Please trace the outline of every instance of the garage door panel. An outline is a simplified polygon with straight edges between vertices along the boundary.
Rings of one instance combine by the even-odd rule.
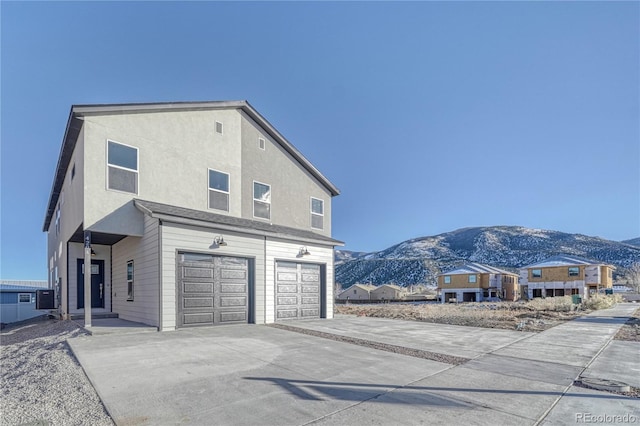
[[[233,297],[221,296],[220,299],[220,306],[223,307],[237,307],[241,306],[243,307],[247,305],[247,299],[245,296],[239,297]]]
[[[198,268],[192,267],[183,267],[183,278],[213,278],[213,270],[209,268],[197,267]]]
[[[246,294],[247,292],[247,286],[244,284],[229,284],[225,283],[220,285],[220,293],[223,294],[232,294],[239,293]]]
[[[214,300],[213,297],[183,297],[183,308],[213,308],[214,304]]]
[[[319,305],[320,302],[319,297],[320,296],[315,295],[317,296],[303,296],[301,299],[301,304],[304,305]]]
[[[214,316],[212,312],[208,313],[200,313],[184,314],[183,319],[184,325],[211,325],[215,322],[213,320]]]
[[[225,312],[221,312],[219,322],[222,323],[247,323],[247,312],[244,310],[241,311]]]
[[[280,281],[286,281],[297,282],[297,273],[295,272],[281,272],[279,271],[277,275],[277,280]]]
[[[301,293],[312,293],[314,294],[319,293],[319,285],[302,285],[301,288]]]
[[[277,312],[277,319],[294,319],[298,317],[298,310],[296,309],[279,309]]]
[[[200,283],[188,282],[183,282],[182,288],[183,290],[183,294],[204,293],[213,293],[213,282],[204,282]]]
[[[279,284],[277,285],[277,289],[278,293],[297,293],[298,289],[298,288],[297,284],[293,283],[295,284]]]
[[[320,314],[319,308],[302,308],[301,311],[301,317],[306,318],[317,318],[321,315]]]
[[[319,282],[319,275],[317,274],[307,274],[303,273],[302,276],[302,281],[305,282]]]
[[[283,306],[297,306],[298,304],[298,300],[297,296],[279,296],[278,295],[277,300],[278,305]]]
[[[247,278],[247,271],[245,270],[227,269],[222,269],[221,272],[221,279],[225,279],[246,280]]]

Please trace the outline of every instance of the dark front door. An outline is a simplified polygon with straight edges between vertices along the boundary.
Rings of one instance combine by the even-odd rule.
[[[91,260],[91,308],[104,308],[104,295],[105,291],[104,278],[104,260]],[[84,259],[77,259],[77,309],[84,309]]]

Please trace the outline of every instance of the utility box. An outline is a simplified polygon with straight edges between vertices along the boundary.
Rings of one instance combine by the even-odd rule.
[[[36,310],[48,310],[55,309],[55,291],[51,289],[45,290],[36,290]]]
[[[582,303],[582,299],[580,295],[576,294],[575,294],[573,295],[572,296],[572,303],[575,304],[580,304]]]

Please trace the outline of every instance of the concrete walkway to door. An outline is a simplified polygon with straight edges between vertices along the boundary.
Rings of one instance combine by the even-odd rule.
[[[609,310],[600,311],[538,334],[390,320],[348,317],[326,320],[291,322],[286,324],[387,343],[470,358],[468,362],[458,366],[369,348],[265,326],[239,325],[185,329],[173,332],[94,336],[71,339],[69,343],[113,418],[119,425],[140,424],[300,425],[307,424],[479,424],[494,425],[575,424],[579,414],[587,412],[592,415],[628,415],[640,419],[640,400],[609,393],[574,387],[572,382],[580,374],[606,379],[625,372],[613,370],[607,366],[628,359],[627,368],[637,368],[638,344],[617,346],[612,352],[611,338],[638,305],[623,304]]]

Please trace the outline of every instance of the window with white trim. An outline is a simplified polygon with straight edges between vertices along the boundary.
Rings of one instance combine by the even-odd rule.
[[[540,278],[542,277],[542,273],[541,269],[533,269],[532,271],[531,269],[531,274],[532,278]]]
[[[55,227],[56,235],[57,237],[60,233],[60,231],[61,223],[60,225],[61,219],[61,206],[59,202],[57,209],[56,210]]]
[[[208,198],[209,208],[224,211],[229,211],[229,174],[208,168]]]
[[[131,260],[127,262],[127,301],[134,301],[134,262],[135,261]]]
[[[31,294],[27,293],[19,293],[18,296],[18,302],[21,303],[32,303],[32,299]]]
[[[324,202],[323,200],[311,197],[311,227],[317,229],[323,229],[324,207]]]
[[[569,267],[568,270],[568,275],[571,276],[579,276],[579,267]]]
[[[253,196],[253,213],[254,217],[264,219],[270,219],[271,197],[271,186],[269,185],[254,181]]]
[[[474,275],[468,275],[468,282],[471,283],[476,283],[477,281],[477,276],[473,274]]]
[[[444,284],[450,284],[451,282],[451,276],[444,276]]]
[[[108,167],[107,180],[107,185],[108,189],[137,194],[138,192],[138,148],[107,140],[107,163]]]

